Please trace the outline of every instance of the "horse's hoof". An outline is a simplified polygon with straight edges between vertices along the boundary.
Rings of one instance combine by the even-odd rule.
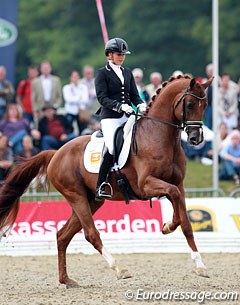
[[[205,268],[198,268],[194,269],[194,271],[197,275],[202,277],[209,278],[208,274],[207,273],[207,269]]]
[[[165,234],[169,234],[173,232],[170,228],[170,226],[171,222],[167,222],[166,224],[165,222],[162,228],[162,234],[167,235]]]
[[[127,269],[121,269],[123,270],[119,270],[119,272],[117,274],[117,278],[118,280],[123,279],[131,278],[132,277],[130,273],[129,273]]]
[[[75,288],[79,288],[80,286],[76,281],[72,280],[70,281],[68,281],[70,282],[66,284],[66,288],[68,289]]]

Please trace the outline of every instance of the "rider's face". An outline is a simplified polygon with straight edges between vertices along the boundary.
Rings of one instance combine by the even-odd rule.
[[[122,65],[125,59],[126,55],[123,53],[118,52],[114,52],[112,53],[111,54],[111,62],[112,60],[113,64],[118,65]]]

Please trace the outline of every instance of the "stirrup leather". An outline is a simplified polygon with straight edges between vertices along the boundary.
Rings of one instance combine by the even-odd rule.
[[[111,184],[108,182],[103,182],[100,186],[98,190],[97,191],[96,197],[97,196],[99,198],[111,199],[113,196],[113,190]],[[110,194],[106,193],[105,188],[108,187],[110,191]]]

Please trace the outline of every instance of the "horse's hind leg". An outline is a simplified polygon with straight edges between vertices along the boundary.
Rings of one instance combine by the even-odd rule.
[[[66,252],[68,246],[70,242],[76,233],[77,233],[82,229],[82,225],[78,217],[74,211],[73,209],[71,216],[63,227],[58,231],[57,236],[58,255],[59,277],[59,282],[66,285],[67,288],[70,288],[79,287],[78,283],[70,278],[69,277],[67,273]],[[99,202],[91,205],[91,213],[94,214],[102,205],[103,204]]]
[[[58,258],[59,277],[59,281],[61,284],[65,284],[67,288],[79,287],[78,283],[74,280],[70,279],[67,273],[66,255],[66,251],[69,244],[75,234],[79,232],[82,228],[82,226],[77,216],[73,210],[73,212],[71,216],[63,227],[58,231],[57,236]]]
[[[96,250],[103,256],[108,263],[111,269],[115,270],[118,279],[129,278],[131,276],[126,269],[121,267],[103,245],[100,235],[98,231],[95,226],[92,215],[95,211],[95,206],[99,204],[99,208],[103,203],[98,203],[95,201],[91,202],[90,206],[87,199],[85,196],[73,196],[78,200],[74,202],[69,198],[67,198],[69,203],[72,207],[78,218],[82,226],[86,240],[93,245]],[[77,232],[72,232],[71,238]]]
[[[116,272],[116,275],[118,279],[123,279],[130,278],[131,276],[128,271],[128,270],[119,265],[114,257],[111,255],[103,244],[98,231],[96,228],[91,215],[90,214],[88,219],[86,214],[85,212],[84,218],[83,220],[80,213],[79,216],[83,224],[84,232],[86,240],[90,242],[94,247],[104,258],[107,262],[110,268]],[[96,205],[98,203],[95,201],[93,201],[92,206]]]

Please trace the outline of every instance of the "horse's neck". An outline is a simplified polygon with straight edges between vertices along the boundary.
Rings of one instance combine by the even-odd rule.
[[[151,142],[151,146],[154,146],[156,150],[157,147],[166,146],[170,149],[175,149],[179,142],[181,135],[181,131],[176,127],[182,123],[177,121],[174,115],[174,108],[173,103],[175,99],[180,95],[174,92],[167,95],[162,93],[161,97],[155,101],[149,109],[148,115],[154,119],[149,119],[143,122],[143,132],[146,136],[148,138],[147,141]]]
[[[177,101],[180,100],[183,94],[189,83],[189,79],[183,79],[179,80],[176,80],[172,82],[171,82],[164,87],[156,97],[149,110],[149,115],[174,124],[181,125],[181,122],[177,121],[177,120],[174,114],[174,109]]]
[[[163,147],[165,147],[169,152],[173,150],[174,152],[180,143],[181,135],[181,131],[175,127],[162,122],[149,119],[143,119],[138,129],[138,135],[141,139],[141,140],[137,142],[144,148],[144,147],[148,147],[152,149],[156,152]]]
[[[172,103],[168,100],[170,99],[166,100],[163,99],[153,104],[151,108],[149,110],[148,115],[152,117],[163,121],[167,123],[173,124],[177,124],[179,123],[176,119],[174,115],[174,107]]]

